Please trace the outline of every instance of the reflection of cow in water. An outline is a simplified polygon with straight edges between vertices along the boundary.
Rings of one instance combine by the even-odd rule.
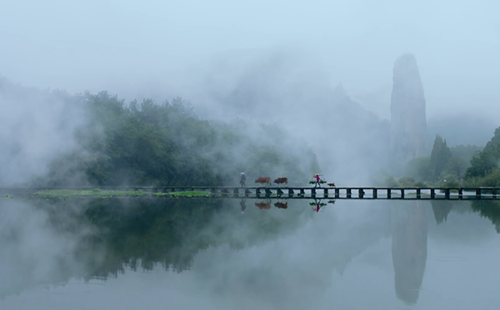
[[[268,210],[271,209],[271,205],[269,201],[268,203],[261,202],[257,203],[255,203],[255,206],[259,208],[261,210],[266,209],[264,210]]]
[[[288,185],[288,178],[286,177],[280,177],[282,178],[278,178],[274,180],[274,184],[275,183],[279,185],[280,184],[284,184]]]
[[[274,206],[281,209],[287,209],[288,207],[288,203],[286,200],[284,203],[280,202],[275,203]]]
[[[271,185],[271,178],[269,177],[259,177],[259,178],[255,180],[255,183],[269,184],[270,187]]]

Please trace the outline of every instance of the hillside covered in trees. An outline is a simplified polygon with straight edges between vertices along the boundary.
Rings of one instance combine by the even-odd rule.
[[[158,103],[149,99],[127,102],[105,92],[95,94],[87,93],[73,96],[61,91],[38,90],[21,86],[0,78],[0,99],[10,107],[8,118],[2,125],[5,129],[0,137],[3,147],[0,153],[0,160],[5,163],[0,168],[0,186],[23,185],[54,186],[90,185],[237,185],[241,171],[247,174],[247,185],[253,184],[254,179],[262,175],[274,178],[285,176],[289,178],[291,184],[306,184],[314,173],[320,173],[316,156],[307,144],[287,135],[276,124],[229,119],[222,121],[212,121],[198,116],[188,101],[178,98]]]
[[[97,94],[84,94],[78,102],[84,105],[89,114],[90,125],[77,131],[76,137],[83,150],[64,155],[52,162],[48,176],[39,180],[56,185],[62,185],[68,181],[101,185],[118,185],[129,184],[152,185],[234,185],[238,184],[240,172],[245,172],[249,178],[248,183],[253,183],[253,177],[268,175],[272,177],[288,176],[292,183],[306,183],[313,173],[319,170],[315,155],[310,149],[294,146],[277,126],[262,124],[252,124],[241,121],[223,122],[212,122],[199,118],[187,102],[179,98],[159,104],[147,99],[139,103],[135,100],[129,104],[104,92]],[[79,174],[79,178],[73,178]]]
[[[451,187],[500,187],[500,127],[495,130],[494,135],[484,148],[479,147],[475,145],[457,145],[452,147],[448,147],[446,140],[437,135],[434,141],[432,151],[429,157],[419,157],[412,160],[407,163],[403,175],[397,179],[387,174],[379,176],[375,181],[379,184],[394,186],[426,186]]]

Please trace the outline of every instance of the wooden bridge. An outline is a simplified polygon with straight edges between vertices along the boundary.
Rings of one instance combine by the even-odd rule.
[[[297,198],[356,199],[393,199],[416,200],[462,200],[466,199],[481,200],[500,199],[500,188],[492,187],[466,188],[418,188],[410,187],[406,188],[374,187],[295,187],[291,186],[275,187],[268,187],[264,186],[256,187],[234,187],[222,186],[218,187],[208,186],[103,186],[101,187],[42,187],[20,188],[0,188],[0,195],[11,194],[27,194],[36,192],[42,190],[59,190],[63,189],[76,190],[92,190],[92,189],[126,191],[138,191],[156,193],[169,193],[183,191],[205,191],[210,192],[210,197],[225,198],[236,198],[240,197],[259,198],[286,198],[288,199]]]

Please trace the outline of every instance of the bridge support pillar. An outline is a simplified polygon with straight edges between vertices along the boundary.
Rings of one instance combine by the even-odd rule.
[[[418,188],[416,190],[416,197],[417,199],[421,199],[421,190],[422,189]]]
[[[291,188],[288,189],[288,194],[289,196],[293,196],[294,194],[294,190]]]
[[[390,199],[391,199],[391,190],[389,187],[387,190],[387,198]]]
[[[479,200],[481,199],[481,190],[482,189],[478,188],[476,190],[476,199]]]
[[[446,188],[445,191],[445,199],[448,199],[446,200],[450,199],[450,188]]]
[[[335,190],[335,198],[337,198],[337,200],[340,196],[340,191],[337,187]]]
[[[458,193],[458,199],[462,200],[463,198],[463,189],[461,188],[459,188]]]
[[[432,188],[431,187],[430,192],[431,199],[435,199],[435,190],[436,189]]]
[[[351,192],[351,188],[348,188],[347,191],[347,197],[345,198],[351,198],[352,194]]]
[[[401,189],[401,199],[404,199],[405,197],[405,189]]]
[[[323,194],[324,198],[328,198],[329,194],[328,196],[328,189],[326,188],[324,189],[323,190],[324,193]]]
[[[372,197],[375,199],[379,198],[378,197],[378,190],[377,189],[373,189]]]
[[[364,190],[360,188],[359,190],[358,188],[358,198],[364,198]]]

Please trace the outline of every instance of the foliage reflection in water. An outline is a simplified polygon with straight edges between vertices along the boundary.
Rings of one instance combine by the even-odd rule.
[[[348,225],[335,220],[337,212],[352,213],[360,212],[346,203],[334,205],[335,201],[317,200],[214,199],[197,200],[137,198],[133,199],[71,199],[67,201],[53,200],[0,200],[2,220],[0,243],[5,250],[0,256],[7,264],[2,267],[2,273],[8,281],[0,281],[0,295],[6,296],[48,284],[65,284],[73,278],[85,280],[115,278],[129,270],[152,270],[159,267],[179,273],[190,269],[200,253],[227,247],[231,252],[246,249],[266,249],[271,244],[279,244],[279,240],[286,236],[297,236],[297,242],[308,242],[298,247],[306,252],[299,254],[292,248],[286,248],[282,254],[271,258],[275,264],[263,263],[251,272],[232,272],[228,274],[223,262],[201,271],[210,279],[220,279],[220,283],[212,286],[218,293],[229,292],[239,286],[258,290],[261,300],[271,302],[278,296],[285,299],[291,293],[303,299],[310,298],[332,286],[332,270],[342,276],[354,259],[382,240],[391,237],[392,264],[394,273],[394,292],[396,297],[407,304],[418,303],[428,261],[428,237],[432,222],[445,227],[451,214],[477,214],[490,220],[499,233],[500,207],[499,202],[483,201],[464,202],[426,201],[379,202],[363,218],[363,224],[340,230],[341,234],[330,238],[329,234],[335,234],[335,226]],[[299,286],[285,290],[281,287],[296,277],[302,279],[302,285],[308,285],[311,290],[297,290]],[[302,259],[314,261],[320,255],[320,268],[311,268],[309,263],[299,264]],[[300,238],[308,230],[320,238]],[[211,258],[206,253],[198,264],[209,263]],[[321,217],[332,223],[323,225]],[[318,214],[318,223],[310,222]]]

